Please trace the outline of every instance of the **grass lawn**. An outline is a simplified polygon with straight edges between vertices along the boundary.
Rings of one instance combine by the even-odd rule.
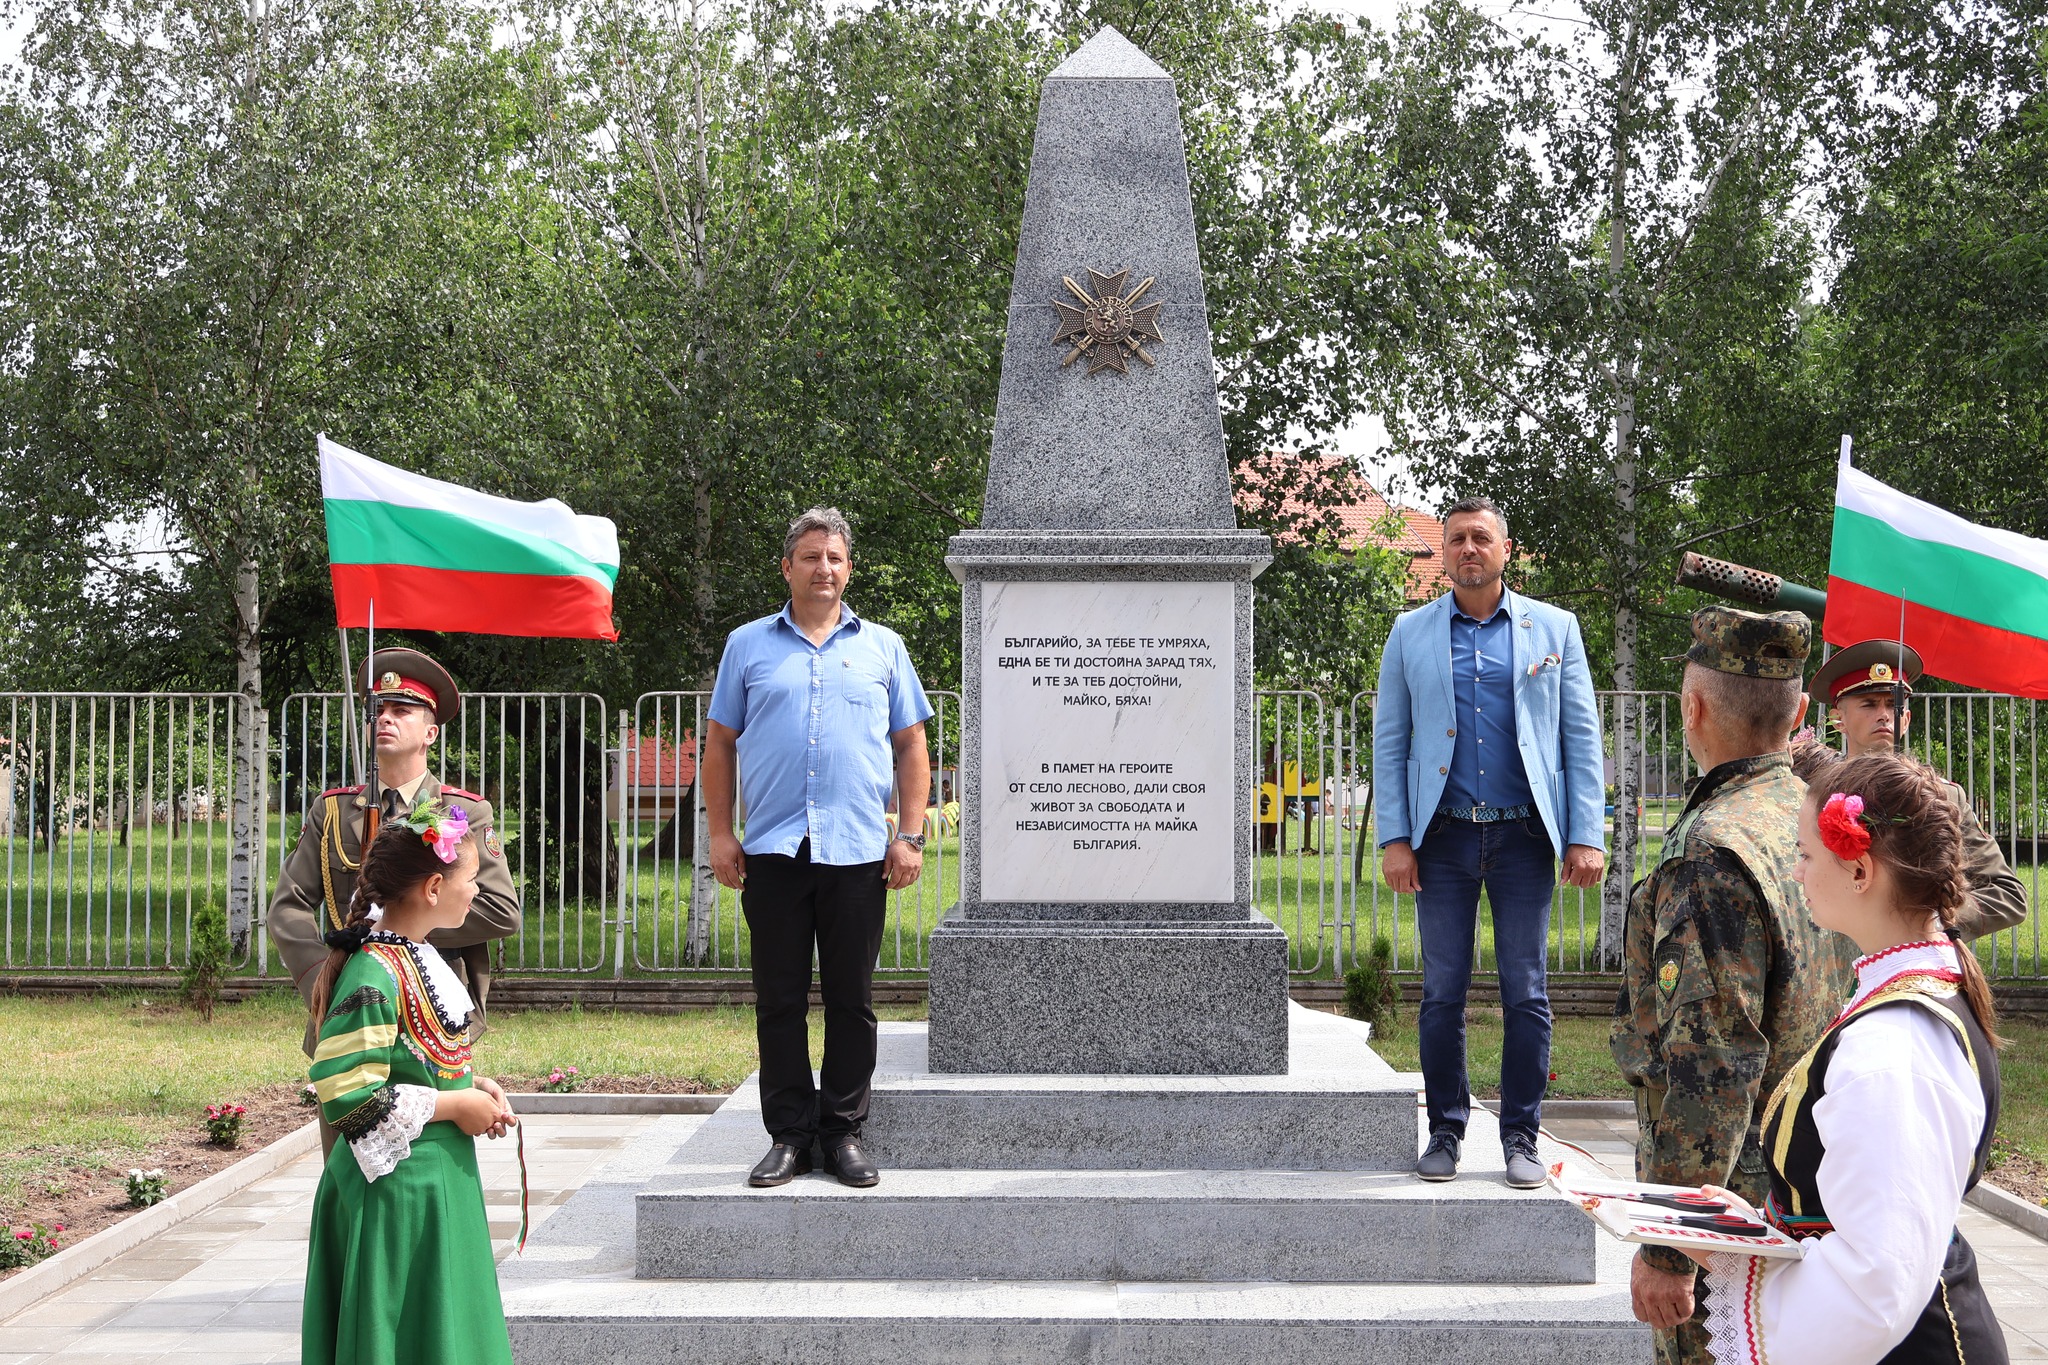
[[[188,1010],[135,996],[82,1001],[0,997],[0,1032],[18,1063],[0,1070],[0,1224],[19,1223],[29,1208],[44,1210],[72,1185],[115,1182],[131,1167],[161,1164],[170,1150],[199,1132],[203,1107],[223,1099],[275,1110],[304,1079],[306,1061],[299,1047],[304,1016],[296,996],[281,994],[219,1008],[210,1026]],[[666,1015],[570,1011],[499,1012],[476,1052],[486,1074],[532,1081],[555,1065],[573,1065],[590,1077],[658,1077],[694,1082],[705,1090],[728,1091],[756,1067],[752,1009],[736,1008]],[[822,1013],[812,1012],[813,1059],[822,1051]],[[309,1115],[288,1110],[275,1116],[285,1127],[304,1122]],[[883,1018],[918,1017],[922,1012],[883,1007]]]
[[[251,1102],[251,1140],[266,1140],[306,1120],[291,1098],[305,1071],[299,1044],[302,1015],[295,998],[281,994],[219,1009],[209,1026],[184,1008],[134,996],[75,1001],[0,996],[0,1028],[19,1064],[0,1069],[0,1225],[56,1216],[83,1227],[86,1217],[64,1211],[81,1197],[106,1210],[123,1173],[132,1166],[171,1163],[191,1154],[204,1105],[216,1101]],[[727,1091],[755,1068],[752,1010],[742,1007],[664,1015],[586,1011],[501,1011],[477,1049],[484,1072],[529,1083],[555,1065],[573,1065],[590,1078],[648,1078]],[[2014,1168],[2048,1173],[2048,1022],[2015,1019],[2005,1022],[2003,1140]],[[1551,1094],[1558,1097],[1622,1097],[1626,1093],[1608,1058],[1606,1018],[1570,1017],[1556,1020]],[[1497,1010],[1473,1010],[1468,1027],[1469,1064],[1477,1092],[1492,1093],[1498,1074],[1502,1030]],[[1412,1008],[1375,1045],[1395,1067],[1418,1069]],[[822,1052],[822,1014],[812,1012],[812,1057]],[[915,1019],[921,1008],[880,1010],[885,1019]]]

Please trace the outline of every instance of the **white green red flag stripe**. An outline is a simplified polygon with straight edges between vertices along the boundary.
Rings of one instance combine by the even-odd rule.
[[[1899,637],[1903,602],[1904,642],[1920,653],[1928,674],[1972,687],[2048,700],[2048,543],[2004,530],[1976,525],[1940,508],[1901,493],[1859,471],[1845,457],[1840,466],[1823,636],[1835,646]]]
[[[376,627],[522,636],[617,639],[611,610],[620,557],[615,526],[609,519],[577,514],[557,499],[526,503],[479,492],[372,460],[321,435],[318,446],[331,572],[339,627],[369,626],[373,601]]]

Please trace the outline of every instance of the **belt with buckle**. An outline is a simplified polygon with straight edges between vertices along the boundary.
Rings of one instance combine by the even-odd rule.
[[[1533,814],[1533,807],[1527,804],[1508,807],[1482,806],[1452,808],[1448,807],[1440,808],[1437,814],[1459,820],[1476,823],[1490,823],[1524,819]]]

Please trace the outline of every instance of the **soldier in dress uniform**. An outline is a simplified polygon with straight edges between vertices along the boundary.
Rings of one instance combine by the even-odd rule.
[[[1909,698],[1924,669],[1918,652],[1896,640],[1867,640],[1838,651],[1817,671],[1808,689],[1811,695],[1824,697],[1833,712],[1848,758],[1893,751],[1896,737],[1904,735],[1912,719],[1911,704],[1898,708],[1899,693]],[[1973,805],[1958,783],[1942,780],[1961,817],[1964,867],[1972,902],[1958,918],[1957,929],[1964,941],[2023,923],[2027,910],[2026,886],[2007,863],[1995,839],[1979,824]],[[1824,766],[1842,761],[1843,755],[1810,736],[1793,743],[1794,770],[1807,780]]]
[[[359,673],[358,689],[370,709],[379,782],[375,803],[364,786],[336,787],[323,792],[306,815],[299,839],[280,877],[269,911],[267,929],[302,996],[309,997],[318,969],[330,952],[322,936],[345,921],[363,851],[381,822],[404,814],[422,797],[437,798],[465,811],[480,848],[477,892],[467,920],[459,929],[435,931],[429,939],[464,981],[481,1014],[486,1007],[490,976],[489,943],[520,931],[521,911],[489,802],[476,793],[445,785],[426,766],[442,716],[455,714],[461,700],[451,675],[428,655],[409,648],[378,649]],[[318,1043],[318,1022],[311,1021],[304,1047],[310,1057]]]
[[[1760,614],[1714,605],[1694,614],[1681,700],[1685,739],[1702,772],[1663,843],[1660,861],[1633,890],[1624,925],[1624,975],[1611,1036],[1611,1053],[1634,1091],[1639,1129],[1636,1174],[1641,1181],[1690,1186],[1718,1184],[1760,1203],[1768,1176],[1758,1131],[1760,1113],[1777,1082],[1819,1038],[1849,996],[1857,950],[1848,939],[1813,924],[1794,876],[1798,814],[1806,787],[1792,772],[1788,738],[1804,707],[1799,683],[1810,647],[1811,623],[1799,612]],[[1635,1314],[1654,1327],[1659,1365],[1707,1365],[1694,1262],[1670,1248],[1644,1247],[1631,1270]]]

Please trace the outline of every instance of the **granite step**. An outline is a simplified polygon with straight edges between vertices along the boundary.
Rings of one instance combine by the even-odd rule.
[[[1365,1024],[1295,1006],[1289,1008],[1289,1071],[1281,1076],[991,1076],[930,1073],[926,1024],[884,1024],[865,1138],[870,1152],[884,1169],[950,1169],[1402,1171],[1412,1169],[1416,1155],[1414,1123],[1418,1077],[1397,1073],[1370,1048]]]
[[[1314,1361],[1321,1365],[1643,1365],[1651,1356],[1650,1333],[1629,1314],[1626,1256],[1608,1253],[1598,1284],[1548,1287],[1416,1286],[953,1282],[587,1280],[509,1287],[504,1300],[516,1358],[524,1365],[619,1365],[659,1362],[723,1365],[1040,1365],[1053,1361],[1105,1365],[1269,1365],[1275,1361]]]
[[[516,1358],[524,1365],[603,1365],[641,1361],[729,1365],[1028,1365],[1055,1360],[1102,1365],[1263,1365],[1275,1359],[1316,1360],[1331,1365],[1639,1365],[1650,1356],[1648,1331],[1631,1318],[1627,1286],[1629,1248],[1607,1238],[1596,1244],[1591,1282],[1570,1284],[1159,1283],[1128,1280],[1039,1281],[898,1276],[884,1282],[835,1276],[803,1279],[637,1278],[635,1272],[634,1205],[640,1190],[667,1180],[689,1119],[666,1118],[582,1187],[499,1272]],[[1495,1245],[1525,1266],[1538,1253],[1496,1229]]]
[[[1579,1283],[1592,1281],[1595,1229],[1579,1210],[1549,1191],[1507,1188],[1494,1118],[1482,1111],[1473,1115],[1462,1178],[1444,1185],[1421,1182],[1410,1170],[1160,1169],[918,1169],[887,1166],[879,1187],[856,1191],[819,1172],[770,1191],[747,1188],[743,1175],[765,1147],[756,1081],[749,1081],[647,1180],[633,1202],[637,1273],[644,1278],[793,1279],[992,1279],[1192,1281]],[[1409,1100],[1408,1151],[1417,1149],[1420,1119]]]

